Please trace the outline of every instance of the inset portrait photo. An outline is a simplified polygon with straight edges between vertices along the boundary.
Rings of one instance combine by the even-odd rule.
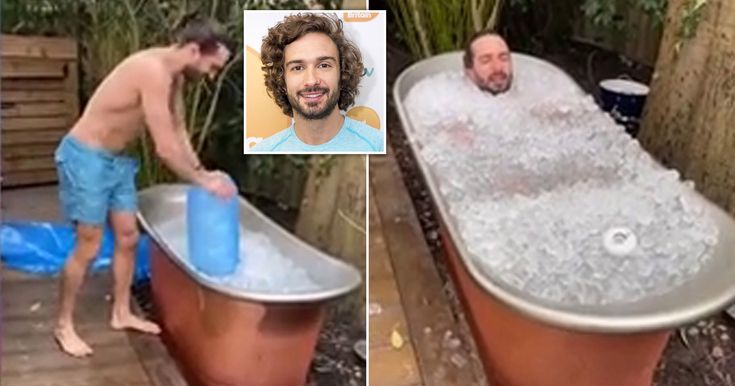
[[[386,140],[386,14],[381,11],[244,11],[245,64],[244,68],[245,154],[309,154],[320,153],[343,154],[385,154]]]

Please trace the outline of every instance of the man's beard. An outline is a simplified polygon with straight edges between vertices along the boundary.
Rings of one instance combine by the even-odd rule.
[[[490,76],[485,83],[477,86],[483,91],[491,93],[493,95],[497,95],[506,92],[511,88],[513,80],[513,75],[512,74],[508,74],[506,84],[501,89],[487,87],[487,84],[492,84],[491,79],[493,75]]]
[[[183,71],[183,73],[186,79],[192,81],[197,81],[203,78],[204,78],[204,74],[203,74],[192,67],[185,67]]]
[[[296,97],[295,97],[288,93],[288,100],[294,111],[303,117],[308,120],[320,120],[325,118],[330,115],[338,103],[339,97],[339,93],[335,92],[330,95],[329,94],[330,89],[322,87],[310,87],[302,90],[298,92]],[[329,96],[325,103],[323,108],[318,110],[312,110],[304,109],[299,102],[298,95],[303,93],[312,92],[316,92],[321,91]]]

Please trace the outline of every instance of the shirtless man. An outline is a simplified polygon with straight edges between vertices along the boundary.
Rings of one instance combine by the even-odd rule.
[[[510,50],[504,39],[499,35],[489,30],[485,30],[477,33],[470,38],[465,48],[464,59],[465,74],[471,80],[482,90],[495,95],[506,92],[511,88],[513,78],[511,56]]]
[[[159,327],[132,314],[130,308],[130,291],[138,233],[136,220],[137,200],[135,177],[138,167],[136,160],[123,155],[124,149],[141,135],[146,126],[154,143],[157,156],[180,178],[222,197],[228,197],[236,193],[235,187],[224,177],[224,173],[204,170],[190,142],[184,122],[182,90],[185,77],[208,76],[213,79],[229,59],[230,53],[226,46],[225,37],[216,31],[216,26],[202,19],[192,19],[178,32],[175,43],[169,46],[150,48],[133,54],[121,62],[101,83],[87,105],[83,114],[61,142],[55,155],[59,177],[59,197],[66,218],[74,223],[77,243],[64,268],[61,281],[60,307],[54,335],[63,350],[72,356],[81,357],[92,354],[92,350],[76,333],[73,321],[75,301],[87,268],[99,251],[105,224],[108,220],[115,234],[115,246],[113,263],[114,295],[110,324],[113,329],[131,329],[154,334],[160,333]]]

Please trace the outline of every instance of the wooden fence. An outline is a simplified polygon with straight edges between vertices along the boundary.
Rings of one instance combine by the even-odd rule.
[[[636,62],[652,67],[655,65],[662,35],[662,25],[656,23],[654,19],[646,14],[639,7],[630,7],[622,13],[622,28],[618,30],[611,28],[604,28],[594,25],[591,20],[582,18],[580,22],[576,24],[574,38],[580,41],[598,46],[602,48],[617,52]]]
[[[0,73],[2,83],[0,96],[1,112],[0,127],[3,133],[0,139],[2,158],[2,187],[55,182],[57,180],[53,156],[59,141],[78,117],[79,110],[77,60],[77,43],[74,39],[1,35],[0,40],[2,66]]]

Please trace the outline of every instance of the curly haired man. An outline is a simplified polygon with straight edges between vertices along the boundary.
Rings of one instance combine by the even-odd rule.
[[[291,126],[263,140],[253,147],[253,151],[281,152],[381,152],[383,147],[382,135],[378,130],[345,116],[342,112],[354,103],[363,69],[361,52],[344,34],[342,23],[339,19],[321,14],[298,14],[288,16],[278,24],[270,29],[262,44],[261,51],[265,81],[268,92],[286,115],[294,118]]]

